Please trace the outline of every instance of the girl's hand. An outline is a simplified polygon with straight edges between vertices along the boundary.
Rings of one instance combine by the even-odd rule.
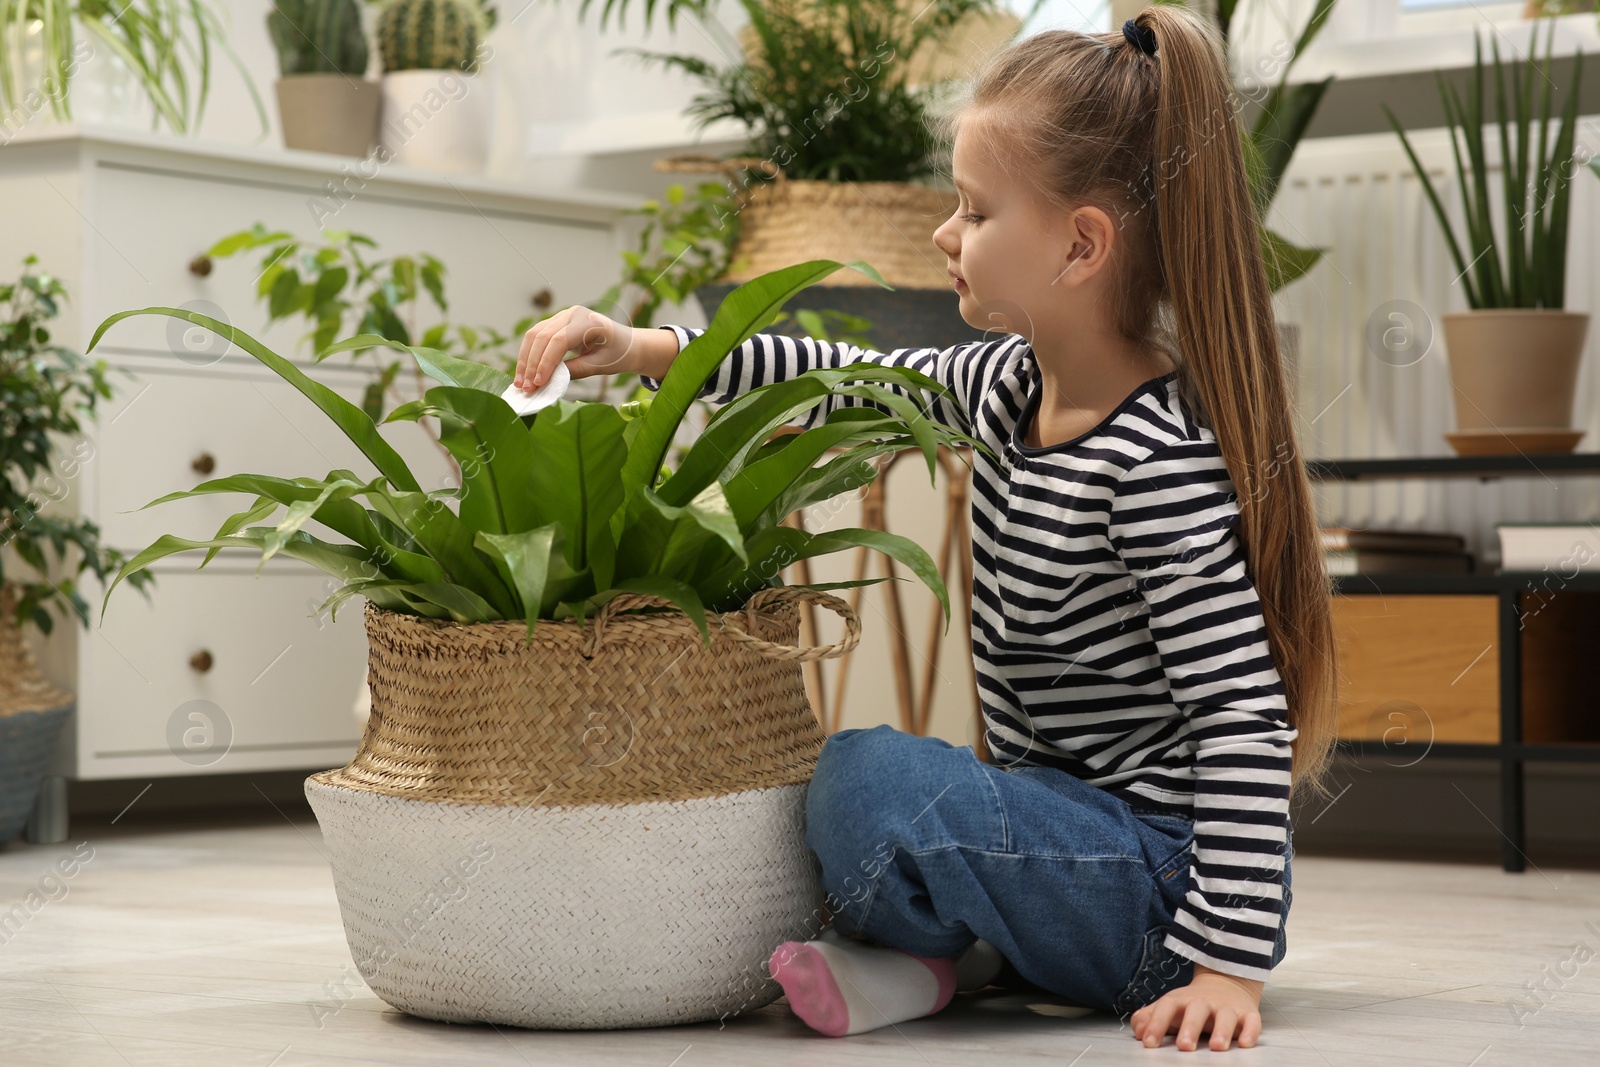
[[[1182,1051],[1195,1051],[1201,1032],[1209,1030],[1211,1051],[1226,1051],[1237,1028],[1240,1048],[1254,1047],[1262,1028],[1259,1006],[1263,983],[1218,972],[1195,963],[1192,983],[1182,988],[1173,990],[1133,1013],[1130,1022],[1133,1035],[1147,1047],[1159,1047],[1172,1026],[1179,1026],[1175,1045]]]
[[[619,323],[586,307],[572,306],[538,323],[525,334],[520,349],[513,384],[530,393],[545,384],[568,352],[578,352],[578,357],[565,362],[573,380],[604,373],[648,373],[654,365],[640,349],[645,342],[657,340],[649,335],[658,334],[671,343],[676,355],[676,340],[665,330],[641,330]]]

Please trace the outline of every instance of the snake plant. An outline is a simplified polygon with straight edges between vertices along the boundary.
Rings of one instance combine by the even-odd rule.
[[[1555,24],[1550,20],[1543,60],[1538,55],[1537,26],[1531,32],[1528,58],[1510,71],[1510,100],[1496,37],[1491,37],[1494,77],[1494,127],[1498,135],[1503,180],[1499,194],[1491,191],[1485,137],[1483,40],[1476,35],[1473,79],[1465,100],[1436,72],[1447,121],[1463,212],[1466,249],[1462,248],[1437,190],[1391,108],[1383,108],[1402,144],[1439,223],[1471,309],[1564,308],[1569,207],[1583,54],[1577,52],[1552,143],[1552,82],[1550,70]],[[1499,199],[1505,238],[1498,238],[1491,218]]]
[[[206,549],[201,568],[225,547],[260,550],[262,562],[280,552],[324,570],[342,583],[317,613],[360,595],[391,611],[463,623],[525,619],[530,639],[539,619],[584,619],[613,597],[627,592],[662,596],[691,617],[709,645],[706,611],[737,611],[759,588],[780,585],[779,571],[793,561],[864,545],[902,563],[935,592],[949,624],[949,596],[932,559],[915,541],[883,531],[850,528],[811,534],[783,523],[789,514],[864,486],[876,476],[875,456],[913,446],[922,450],[934,479],[938,446],[966,442],[992,456],[988,445],[931,422],[915,399],[920,390],[949,394],[936,380],[909,368],[867,361],[811,372],[751,390],[719,408],[674,471],[663,465],[687,409],[728,354],[768,323],[794,294],[848,264],[888,287],[863,261],[814,260],[762,275],[725,298],[707,330],[682,349],[654,396],[620,406],[560,400],[536,414],[518,417],[500,395],[513,380],[504,370],[367,333],[327,346],[317,358],[360,347],[386,346],[407,352],[438,385],[389,414],[384,423],[438,417],[443,441],[462,468],[461,485],[426,492],[365,411],[231,325],[187,309],[151,307],[114,313],[97,327],[88,350],[120,319],[143,314],[170,315],[212,330],[283,377],[327,414],[376,470],[376,478],[339,468],[318,479],[239,474],[216,478],[144,505],[213,493],[242,493],[255,499],[205,540],[164,535],[125,564],[105,592],[106,604],[119,581],[174,553]],[[837,405],[819,426],[796,433],[773,434],[832,395],[860,396],[862,405]],[[328,541],[305,528],[313,521],[344,540]],[[814,585],[820,588],[873,584],[875,580]]]

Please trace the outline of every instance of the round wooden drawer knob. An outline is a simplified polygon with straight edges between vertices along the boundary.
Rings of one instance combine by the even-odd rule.
[[[208,650],[203,649],[194,653],[189,659],[189,665],[197,673],[206,673],[211,669],[214,663],[213,656]]]
[[[191,467],[199,475],[209,475],[215,470],[216,464],[214,456],[208,452],[202,452],[192,460]]]
[[[213,264],[211,258],[206,255],[201,255],[192,259],[189,263],[188,268],[192,274],[201,277],[206,277],[211,273]]]

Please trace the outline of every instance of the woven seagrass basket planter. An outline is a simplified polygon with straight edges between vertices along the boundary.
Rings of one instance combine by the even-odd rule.
[[[933,243],[932,234],[951,214],[959,202],[956,192],[901,182],[840,182],[788,179],[779,172],[775,181],[755,186],[740,213],[740,232],[733,251],[732,265],[720,282],[742,284],[770,271],[813,259],[866,260],[892,287],[951,291],[951,280],[946,272],[947,256]],[[841,270],[815,283],[819,287],[874,287],[878,284],[859,271]]]
[[[0,846],[21,835],[33,810],[41,782],[49,768],[61,732],[74,708],[73,695],[52,685],[44,677],[15,620],[16,598],[9,583],[0,582]]]
[[[348,766],[310,776],[305,789],[323,832],[348,942],[359,973],[378,997],[404,1012],[433,1019],[562,1029],[638,1027],[709,1020],[763,1006],[781,994],[764,965],[782,941],[816,934],[823,899],[803,836],[804,794],[824,739],[805,693],[802,662],[846,654],[859,640],[860,624],[846,602],[819,591],[781,587],[760,589],[741,612],[708,615],[709,649],[691,619],[659,598],[629,594],[612,599],[582,628],[573,620],[541,620],[527,644],[524,622],[453,624],[366,607],[371,714],[357,753]],[[799,600],[814,600],[844,615],[847,633],[839,645],[799,648]]]

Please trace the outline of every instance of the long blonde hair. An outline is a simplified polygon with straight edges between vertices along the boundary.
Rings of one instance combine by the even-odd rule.
[[[935,125],[935,134],[948,145],[965,116],[980,111],[986,120],[973,130],[1011,174],[1034,182],[1044,202],[1067,210],[1092,203],[1119,221],[1120,251],[1113,262],[1114,325],[1128,340],[1167,351],[1179,366],[1179,389],[1191,413],[1212,430],[1239,498],[1239,530],[1248,572],[1260,598],[1271,653],[1284,684],[1291,725],[1297,729],[1291,782],[1322,792],[1337,728],[1337,687],[1330,596],[1311,488],[1298,446],[1267,276],[1257,235],[1257,214],[1248,186],[1233,89],[1220,36],[1210,23],[1183,6],[1148,6],[1134,20],[1140,31],[1155,33],[1156,54],[1149,57],[1121,33],[1042,32],[1023,39],[993,57],[971,85],[969,99]]]

